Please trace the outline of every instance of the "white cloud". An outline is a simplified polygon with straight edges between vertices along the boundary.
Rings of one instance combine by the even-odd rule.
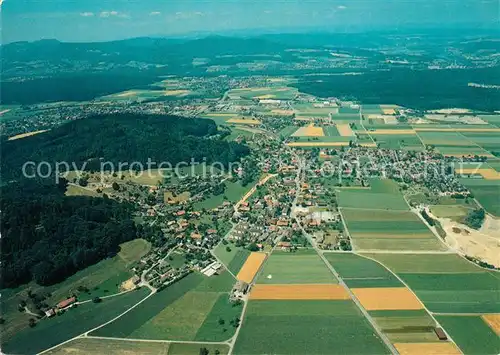
[[[86,17],[90,17],[94,16],[94,13],[92,12],[84,12],[80,13],[80,16]]]
[[[153,11],[152,13],[151,11],[149,15],[152,16],[156,16],[161,15],[161,12],[157,11]]]
[[[347,7],[343,5],[339,5],[337,8],[337,9],[342,10],[346,9]]]

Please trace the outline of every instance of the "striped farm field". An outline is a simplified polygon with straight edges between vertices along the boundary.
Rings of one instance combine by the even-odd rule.
[[[337,124],[336,127],[338,131],[341,136],[347,136],[349,137],[354,136],[354,133],[351,128],[349,124]]]
[[[251,125],[259,125],[262,123],[258,120],[254,119],[240,119],[234,118],[226,121],[228,123],[240,124]]]
[[[482,207],[489,213],[497,217],[500,217],[500,200],[498,197],[498,193],[500,189],[500,180],[492,180],[472,178],[460,178],[459,180],[469,191],[473,193],[474,197],[478,200]]]
[[[310,124],[309,126],[303,127],[298,128],[296,132],[292,134],[292,137],[321,137],[325,136],[323,129],[324,128],[314,126],[314,124]]]
[[[352,300],[249,300],[240,332],[236,341],[233,353],[246,355],[261,354],[329,354],[336,353],[336,349],[341,349],[342,354],[361,355],[386,354],[390,353],[374,330]]]
[[[373,254],[363,254],[378,261],[395,273],[411,288],[430,311],[441,313],[474,313],[481,314],[500,313],[500,277],[498,273],[481,268],[455,254],[389,254],[375,253]]]
[[[221,243],[214,249],[214,253],[217,257],[226,267],[230,271],[235,275],[240,271],[250,253],[249,251],[245,249],[240,247],[236,247],[234,244],[230,243],[227,246]]]
[[[252,252],[248,257],[243,265],[243,266],[237,275],[237,279],[243,281],[247,283],[251,283],[267,256],[267,254],[258,252]]]
[[[349,253],[324,253],[325,257],[332,266],[340,275],[349,288],[364,288],[375,287],[379,288],[384,287],[402,287],[403,285],[393,274],[377,262],[355,254]]]
[[[435,317],[447,332],[452,337],[453,341],[457,344],[464,354],[487,355],[498,355],[500,352],[500,338],[483,319],[480,315],[476,316],[464,315],[444,315]]]
[[[436,325],[434,319],[429,315],[425,309],[419,310],[388,310],[370,311],[369,314],[379,327],[386,335],[392,343],[417,343],[438,342],[440,341],[434,330]]]
[[[444,250],[445,247],[428,228],[417,215],[409,211],[400,211],[341,208],[342,215],[356,250]]]
[[[400,193],[375,193],[370,190],[341,190],[337,191],[339,206],[343,208],[373,209],[400,210],[409,210],[409,208],[403,197]]]
[[[500,314],[489,314],[487,315],[483,315],[482,318],[490,327],[496,334],[500,336]]]
[[[416,134],[415,130],[411,129],[377,129],[368,131],[369,135],[414,135]]]
[[[455,173],[461,175],[479,175],[483,177],[484,179],[489,180],[499,180],[500,178],[500,173],[498,172],[492,168],[457,168],[456,170],[455,168]]]
[[[252,289],[250,296],[250,300],[349,300],[350,298],[346,290],[341,286],[337,284],[283,284],[279,285],[265,284],[257,284]]]
[[[449,342],[443,342],[439,343],[435,342],[436,343],[395,343],[394,345],[400,355],[458,355],[462,354],[460,350],[453,343]]]
[[[351,290],[364,308],[369,311],[380,310],[416,310],[423,309],[423,305],[411,291],[405,287],[388,287],[386,288],[352,288]]]
[[[241,315],[242,305],[236,306],[229,302],[229,292],[235,281],[227,272],[220,275],[209,277],[196,273],[192,273],[168,287],[156,293],[148,299],[118,319],[91,333],[94,336],[115,337],[135,339],[143,339],[197,341],[225,341],[234,334],[234,327],[227,329],[218,325],[218,319],[221,318],[228,322],[235,317]]]
[[[299,250],[295,252],[283,252],[275,250],[267,260],[261,273],[257,280],[257,284],[316,284],[337,283],[337,280],[314,250]]]

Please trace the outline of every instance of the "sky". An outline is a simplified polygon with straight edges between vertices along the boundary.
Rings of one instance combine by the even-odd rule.
[[[189,34],[225,33],[229,31],[258,32],[288,32],[314,30],[346,32],[395,29],[409,27],[464,27],[469,26],[500,27],[500,0],[277,0],[70,0],[1,0],[0,15],[2,43],[24,40],[55,39],[63,41],[102,41],[145,36],[179,36]]]

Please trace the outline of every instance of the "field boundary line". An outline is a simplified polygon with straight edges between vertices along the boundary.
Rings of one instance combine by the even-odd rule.
[[[409,287],[407,283],[394,272],[389,268],[386,266],[381,262],[368,256],[361,255],[357,254],[359,256],[373,261],[377,263],[383,267],[392,274],[411,292],[421,303],[424,309],[439,327],[444,330],[449,340],[463,353],[462,349],[459,347],[446,330],[437,320],[434,316],[434,314],[428,310],[427,306],[424,303],[417,295],[413,290],[413,289]]]
[[[78,338],[85,337],[90,333],[107,325],[118,319],[138,306],[156,293],[156,291],[152,291],[151,293],[147,295],[147,296],[125,311],[114,318],[96,327],[84,332],[81,334],[77,336],[56,345],[52,347],[42,351],[38,353],[40,355],[48,352],[69,342]]]
[[[139,342],[162,343],[177,343],[200,344],[213,344],[228,345],[228,342],[223,342],[201,341],[193,341],[171,340],[150,339],[128,338],[112,337],[94,336],[84,336],[79,339],[91,339],[112,340],[134,342]]]

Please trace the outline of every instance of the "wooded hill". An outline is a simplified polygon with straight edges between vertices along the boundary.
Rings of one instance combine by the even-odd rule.
[[[87,161],[86,170],[100,170],[100,160],[112,162],[116,166],[121,162],[140,162],[146,166],[149,158],[156,163],[169,162],[174,166],[179,162],[190,162],[191,158],[198,162],[206,158],[207,163],[219,162],[225,165],[239,159],[249,153],[248,147],[237,143],[224,141],[218,133],[216,124],[211,120],[187,118],[167,115],[150,115],[116,114],[117,115],[96,116],[67,123],[48,132],[19,140],[2,142],[1,163],[3,180],[18,178],[22,176],[22,165],[28,161],[36,162],[47,161],[52,164],[59,162],[75,163],[79,169]]]
[[[237,160],[249,152],[249,147],[224,141],[212,120],[182,118],[173,116],[120,114],[108,116],[98,116],[71,122],[39,135],[13,141],[4,141],[1,152],[2,180],[0,200],[1,219],[0,232],[2,273],[0,281],[0,288],[17,286],[33,280],[42,285],[58,283],[74,273],[118,252],[119,244],[142,235],[142,226],[137,226],[132,222],[134,206],[126,202],[122,203],[106,198],[64,196],[67,181],[63,179],[56,185],[54,176],[44,179],[29,179],[21,176],[21,168],[25,161],[46,161],[52,164],[58,161],[76,162],[79,166],[88,161],[87,169],[99,167],[100,158],[116,163],[137,161],[146,163],[148,158],[157,161],[168,161],[174,164],[181,161],[189,162],[191,158],[201,162],[205,156],[208,162],[219,161],[224,164]]]

